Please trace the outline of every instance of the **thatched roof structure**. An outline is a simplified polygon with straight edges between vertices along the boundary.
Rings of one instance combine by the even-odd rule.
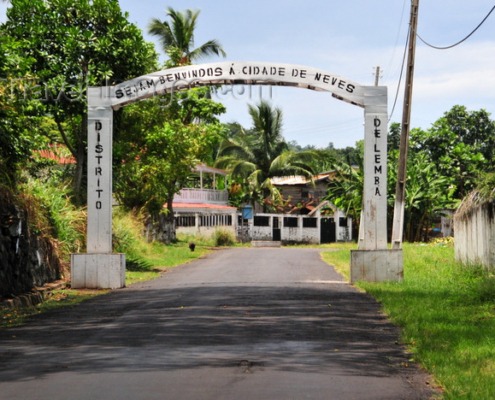
[[[484,207],[491,213],[490,215],[492,218],[495,214],[495,189],[488,193],[482,192],[478,190],[475,190],[468,195],[468,196],[464,198],[454,215],[454,219],[461,220],[465,220],[469,219],[472,214],[477,211],[480,207]]]

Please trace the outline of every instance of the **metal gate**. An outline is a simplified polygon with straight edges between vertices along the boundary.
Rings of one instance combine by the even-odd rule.
[[[280,218],[278,217],[273,217],[272,234],[273,241],[281,241],[281,237]]]

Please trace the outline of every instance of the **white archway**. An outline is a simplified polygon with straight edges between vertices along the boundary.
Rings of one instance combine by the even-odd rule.
[[[388,250],[387,239],[387,88],[382,86],[364,86],[340,76],[315,68],[299,65],[263,62],[222,62],[173,68],[142,76],[115,86],[88,88],[88,189],[87,254],[73,254],[71,258],[72,287],[117,288],[125,286],[125,254],[112,254],[112,155],[113,111],[125,105],[154,96],[200,86],[229,84],[289,86],[329,92],[336,98],[364,109],[365,141],[363,212],[360,229],[359,250],[352,252],[351,269],[351,280],[402,280],[402,250]]]

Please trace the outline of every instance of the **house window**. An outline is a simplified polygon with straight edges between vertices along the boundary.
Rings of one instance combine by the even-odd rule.
[[[293,227],[298,227],[298,218],[296,217],[284,217],[284,227],[295,228]]]
[[[195,216],[179,216],[175,218],[176,222],[176,226],[179,227],[194,227],[195,225]]]
[[[266,216],[254,216],[253,222],[254,226],[262,226],[266,227],[270,226],[270,217]]]
[[[339,220],[339,227],[347,227],[347,218],[345,217],[340,217]]]
[[[303,227],[306,228],[316,228],[317,226],[317,218],[303,218]]]

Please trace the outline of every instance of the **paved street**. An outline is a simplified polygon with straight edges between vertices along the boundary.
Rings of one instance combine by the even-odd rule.
[[[373,300],[342,281],[332,268],[321,261],[319,251],[314,249],[283,249],[243,248],[217,251],[205,258],[166,273],[160,279],[100,296],[76,307],[39,316],[20,329],[0,330],[0,399],[78,400],[117,399],[223,400],[376,399],[428,399],[427,376],[408,363],[408,357],[397,343],[398,331],[386,321]]]

